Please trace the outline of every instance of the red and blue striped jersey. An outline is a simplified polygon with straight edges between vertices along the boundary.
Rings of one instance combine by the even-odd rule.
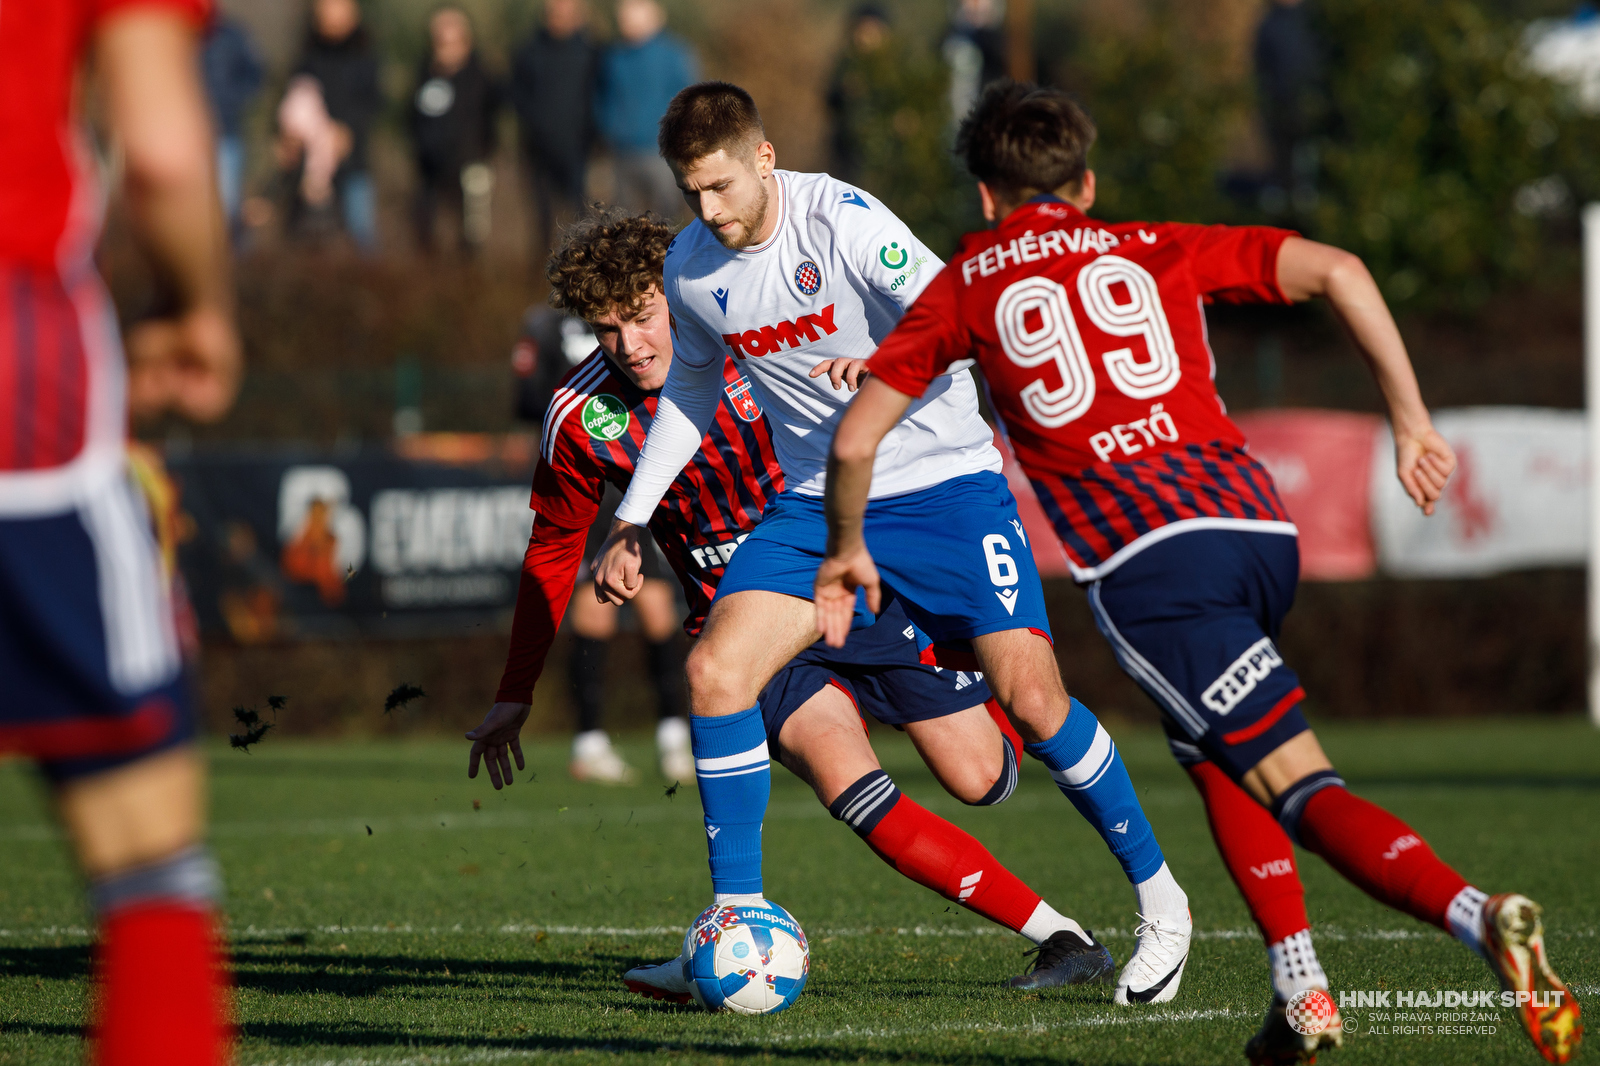
[[[598,349],[561,379],[544,422],[531,502],[536,518],[523,570],[508,662],[497,700],[526,703],[564,612],[582,559],[586,534],[600,511],[607,483],[626,491],[655,413],[660,391],[641,391]],[[759,521],[768,502],[784,489],[784,478],[772,446],[771,431],[750,387],[731,359],[725,358],[723,399],[697,454],[675,479],[647,525],[682,585],[690,608],[684,629],[697,636],[722,574],[736,547]]]
[[[1206,333],[1204,306],[1209,301],[1287,303],[1277,280],[1277,254],[1290,233],[1280,229],[1135,222],[1102,225],[1068,204],[1049,196],[1018,207],[993,231],[971,234],[871,358],[872,373],[897,390],[916,397],[958,360],[976,358],[985,378],[992,408],[1059,535],[1076,579],[1087,582],[1102,576],[1152,539],[1202,526],[1295,532],[1267,471],[1247,454],[1246,438],[1229,418],[1214,385],[1215,364]]]

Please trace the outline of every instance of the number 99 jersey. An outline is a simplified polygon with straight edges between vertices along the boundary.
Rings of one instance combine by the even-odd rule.
[[[1215,365],[1206,334],[1204,304],[1211,301],[1289,303],[1277,283],[1277,252],[1291,233],[1280,229],[1135,222],[1103,225],[1055,197],[1040,197],[1011,212],[995,230],[968,234],[945,270],[931,283],[870,360],[871,371],[896,390],[916,397],[954,361],[976,358],[987,380],[991,403],[1057,531],[1079,582],[1102,577],[1137,549],[1147,535],[1177,524],[1270,526],[1294,532],[1267,472],[1245,453],[1245,437],[1227,416],[1214,384]]]

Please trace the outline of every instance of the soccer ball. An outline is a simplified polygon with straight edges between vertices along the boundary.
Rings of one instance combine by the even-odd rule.
[[[753,1015],[779,1012],[791,1006],[804,989],[809,971],[809,952],[804,931],[787,911],[768,900],[757,905],[713,906],[700,913],[685,936],[684,946],[691,995],[700,1006],[711,1011],[726,1010]]]

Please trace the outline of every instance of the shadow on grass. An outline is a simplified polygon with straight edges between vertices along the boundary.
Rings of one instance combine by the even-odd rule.
[[[345,952],[305,951],[291,953],[238,949],[233,953],[235,983],[241,988],[277,995],[323,993],[347,996],[371,996],[393,988],[458,988],[482,986],[486,978],[505,977],[555,983],[574,991],[597,991],[613,986],[619,971],[591,962],[562,962],[531,960],[509,961],[436,957],[424,958],[399,954],[364,954]]]
[[[91,948],[87,943],[67,946],[0,948],[0,976],[13,977],[32,977],[68,980],[86,978],[90,972]]]
[[[243,1037],[267,1041],[281,1047],[310,1046],[378,1048],[390,1047],[416,1051],[467,1049],[482,1053],[596,1052],[614,1054],[690,1053],[733,1061],[760,1060],[851,1062],[882,1057],[885,1051],[842,1036],[798,1037],[794,1039],[830,1040],[830,1044],[786,1047],[776,1042],[731,1042],[716,1037],[652,1039],[568,1036],[482,1037],[427,1036],[384,1029],[353,1029],[314,1024],[246,1023],[239,1028]],[[1005,1066],[1079,1066],[1084,1060],[1048,1053],[1021,1055],[1011,1052],[951,1049],[947,1052],[925,1051],[900,1045],[892,1053],[896,1062],[936,1064],[965,1063]]]

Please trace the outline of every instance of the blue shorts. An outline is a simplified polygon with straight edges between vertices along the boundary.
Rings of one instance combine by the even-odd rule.
[[[183,743],[195,735],[195,722],[163,573],[142,500],[120,481],[74,512],[38,518],[0,519],[0,676],[6,689],[0,701],[0,754],[18,754],[34,759],[51,779],[61,781],[110,769]]]
[[[864,520],[865,538],[886,588],[903,603],[906,615],[933,640],[941,644],[1012,629],[1034,629],[1048,638],[1050,632],[1040,580],[1011,492],[1001,474],[982,472],[960,477],[914,493],[870,501]],[[812,600],[816,570],[824,557],[827,535],[822,498],[786,491],[769,504],[760,523],[735,553],[717,589],[718,598],[741,591],[764,589]]]
[[[1089,599],[1099,628],[1110,641],[1121,666],[1160,706],[1172,751],[1184,765],[1210,759],[1236,781],[1281,744],[1309,728],[1299,707],[1305,695],[1293,670],[1286,665],[1275,644],[1284,617],[1293,602],[1299,575],[1298,540],[1289,534],[1198,529],[1150,545],[1088,588]]]
[[[927,662],[929,641],[910,621],[899,601],[890,601],[874,626],[853,630],[844,648],[832,648],[819,641],[796,657],[770,681],[759,697],[769,745],[776,747],[784,724],[804,703],[830,684],[847,694],[861,714],[893,726],[943,717],[984,703],[992,696],[980,673],[939,668]]]

